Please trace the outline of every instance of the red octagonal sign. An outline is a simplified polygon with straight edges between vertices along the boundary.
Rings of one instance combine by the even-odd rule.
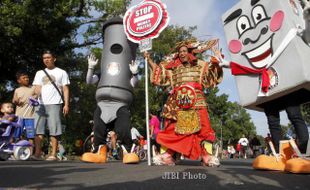
[[[145,0],[136,6],[132,7],[126,12],[124,20],[125,31],[128,38],[132,41],[137,43],[146,38],[154,38],[158,37],[159,33],[168,25],[169,20],[167,11],[166,6],[157,0]]]

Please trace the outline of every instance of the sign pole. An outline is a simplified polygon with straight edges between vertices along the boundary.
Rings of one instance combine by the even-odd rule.
[[[145,58],[145,92],[146,112],[146,122],[147,138],[147,151],[148,165],[151,166],[151,148],[150,137],[149,120],[149,104],[148,87],[148,67],[147,58]]]
[[[146,104],[145,111],[146,124],[147,138],[147,151],[148,165],[151,166],[151,143],[150,141],[151,139],[149,125],[149,98],[148,89],[149,91],[148,82],[148,61],[146,57],[145,59],[145,98],[145,106]],[[140,45],[139,46],[140,52],[145,52],[152,49],[152,39],[148,38],[147,38],[140,41]]]
[[[140,51],[143,52],[152,49],[152,44],[151,40],[158,37],[161,32],[167,27],[169,20],[168,13],[166,9],[166,5],[159,0],[145,0],[137,5],[132,7],[126,11],[124,18],[124,29],[128,39],[135,43],[140,43]],[[145,89],[146,119],[147,141],[147,145],[148,165],[151,166],[151,147],[150,140],[149,117],[149,107],[148,84],[148,66],[147,59],[145,59]]]

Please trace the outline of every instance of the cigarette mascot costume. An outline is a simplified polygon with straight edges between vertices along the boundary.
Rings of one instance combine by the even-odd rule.
[[[268,118],[269,126],[272,124],[266,108],[276,109],[277,113],[274,117],[279,122],[279,110],[285,109],[289,114],[288,107],[289,102],[294,102],[294,106],[299,110],[299,105],[310,101],[310,49],[309,45],[310,39],[310,29],[308,24],[310,20],[309,9],[305,1],[301,3],[296,0],[240,0],[237,4],[225,13],[222,18],[228,46],[231,57],[231,63],[221,59],[221,64],[225,65],[231,68],[232,73],[235,77],[239,94],[241,104],[246,108],[265,112]],[[278,141],[274,142],[276,149],[279,149],[279,154],[274,150],[274,156],[261,155],[254,160],[253,165],[254,169],[277,170],[295,173],[310,173],[310,161],[306,155],[301,154],[294,141]],[[296,129],[299,145],[307,148],[307,144],[309,135],[305,124],[299,113],[299,132],[296,125],[292,122]],[[270,127],[271,134],[280,138],[280,127],[276,133],[272,127]],[[288,115],[290,120],[295,120]]]
[[[130,129],[130,113],[129,108],[133,101],[133,88],[137,82],[136,74],[138,73],[138,65],[134,62],[137,45],[127,40],[123,26],[123,19],[119,17],[113,18],[103,24],[104,44],[100,68],[100,77],[97,75],[93,75],[94,68],[98,61],[93,55],[89,55],[88,62],[89,67],[88,69],[86,81],[88,83],[98,83],[96,94],[97,107],[94,113],[94,146],[95,148],[93,152],[84,153],[81,158],[82,161],[96,163],[105,163],[107,159],[106,155],[107,153],[106,141],[107,133],[107,128],[113,129],[116,133],[118,138],[128,151],[132,143]],[[138,157],[134,154],[130,154],[134,157],[123,156],[123,163],[135,163],[139,161]]]

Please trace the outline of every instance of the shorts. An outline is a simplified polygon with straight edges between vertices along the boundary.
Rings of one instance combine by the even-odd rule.
[[[35,120],[36,134],[39,135],[44,135],[45,133],[45,128],[46,124],[47,124],[49,131],[49,135],[52,136],[58,136],[62,134],[61,115],[61,111],[62,105],[60,104],[53,104],[51,105],[39,105],[39,106],[35,108],[35,115],[34,113]]]

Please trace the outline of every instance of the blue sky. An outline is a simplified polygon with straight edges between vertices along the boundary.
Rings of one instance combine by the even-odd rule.
[[[197,29],[194,33],[195,36],[200,39],[204,39],[208,35],[214,36],[220,38],[220,45],[223,49],[225,55],[225,59],[229,60],[230,59],[225,41],[225,37],[223,29],[221,20],[221,16],[229,9],[240,0],[162,0],[162,2],[166,4],[167,8],[170,18],[170,24],[182,26],[197,26]],[[229,101],[239,102],[238,91],[237,93],[235,81],[229,70],[225,69],[223,82],[219,85],[220,93],[225,93],[229,95]],[[250,114],[252,118],[252,120],[256,127],[257,133],[264,136],[269,132],[266,119],[264,113],[255,111],[247,110]],[[286,114],[283,112],[281,112],[281,124],[287,125],[288,121]],[[131,5],[136,5],[143,0],[133,0]]]

